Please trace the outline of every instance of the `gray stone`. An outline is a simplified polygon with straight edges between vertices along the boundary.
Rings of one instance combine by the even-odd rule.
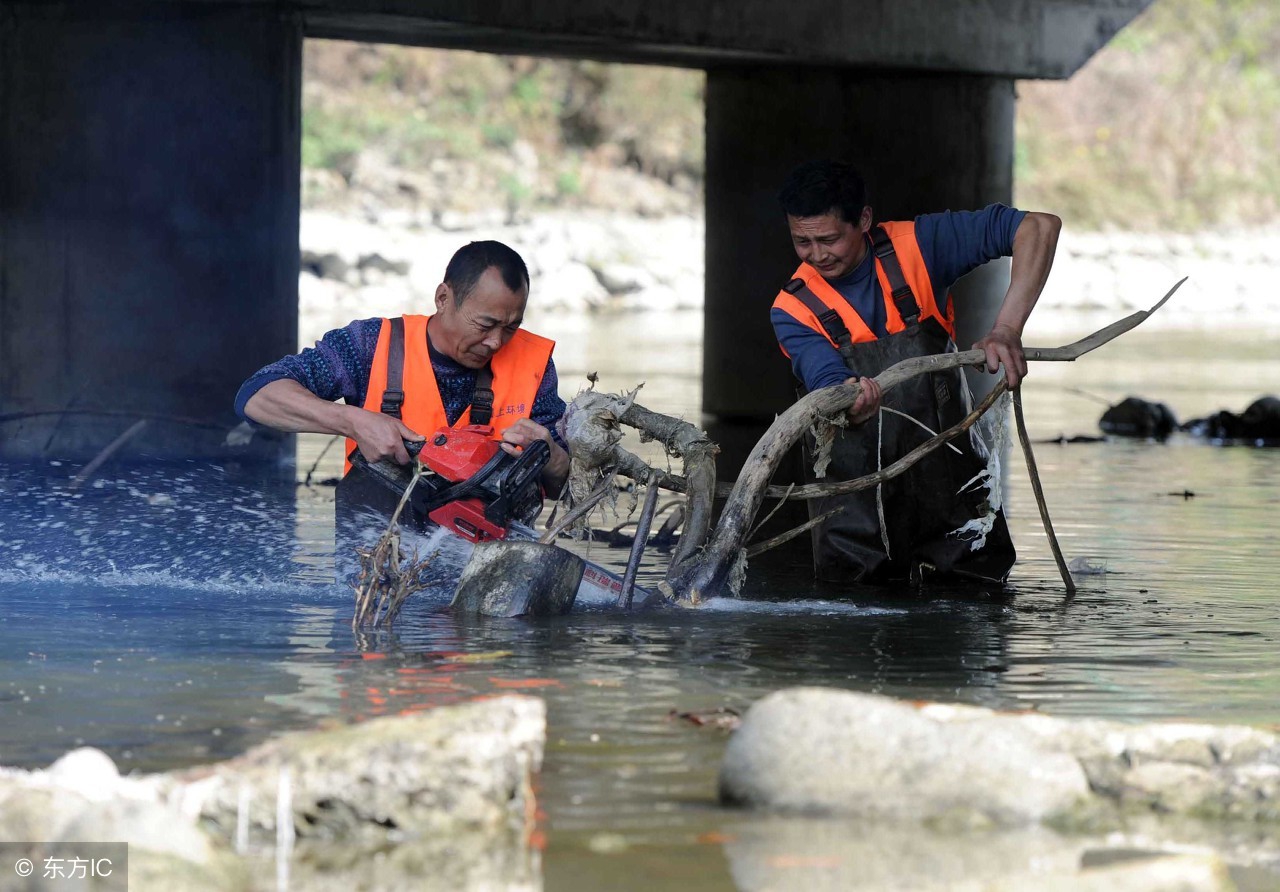
[[[509,696],[336,729],[286,735],[225,763],[164,775],[121,777],[109,757],[97,750],[74,750],[45,771],[0,770],[0,839],[46,841],[118,840],[130,843],[130,888],[187,891],[265,887],[258,878],[275,876],[277,816],[282,791],[288,790],[286,807],[297,842],[288,865],[293,887],[316,890],[373,888],[534,890],[540,888],[537,854],[527,845],[535,806],[531,781],[541,765],[545,734],[545,706],[539,699]],[[243,801],[247,837],[243,856],[231,852]]]
[[[612,295],[623,295],[642,290],[654,285],[654,277],[646,269],[632,264],[617,262],[610,262],[593,267],[593,271],[605,289]]]
[[[312,251],[304,249],[301,253],[300,260],[301,271],[312,274],[318,278],[346,281],[351,267],[337,252],[324,252]]]
[[[1135,725],[1096,720],[1069,720],[1033,714],[1003,714],[980,708],[940,704],[910,705],[871,695],[802,687],[776,693],[755,704],[728,745],[721,773],[721,794],[728,801],[767,808],[947,825],[1013,825],[1048,821],[1068,826],[1117,820],[1122,812],[1266,822],[1280,821],[1280,740],[1259,729],[1178,723]]]
[[[994,735],[973,721],[948,724],[926,716],[913,706],[876,696],[813,688],[797,688],[774,693],[754,705],[729,743],[720,775],[721,797],[728,802],[799,812],[852,815],[872,819],[970,826],[1028,824],[1071,811],[1089,796],[1087,779],[1076,760],[1065,754],[1046,752],[1029,732],[1010,729]]]
[[[571,612],[585,568],[583,559],[569,551],[548,544],[518,541],[497,541],[477,544],[458,582],[451,606],[455,611],[499,617],[564,615]]]
[[[554,269],[549,269],[535,287],[539,306],[544,308],[555,307],[577,311],[604,306],[609,298],[608,293],[588,266],[580,262],[570,261]]]
[[[361,255],[357,263],[357,268],[363,271],[373,270],[396,275],[408,275],[411,264],[406,260],[390,260],[384,257],[378,252]]]

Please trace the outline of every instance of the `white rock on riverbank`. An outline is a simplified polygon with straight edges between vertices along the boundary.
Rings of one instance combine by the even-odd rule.
[[[1237,329],[1280,328],[1280,228],[1192,235],[1163,233],[1063,233],[1052,272],[1035,312],[1033,326],[1047,327],[1064,325],[1084,329],[1153,305],[1177,280],[1188,276],[1188,281],[1162,310],[1143,326],[1153,328],[1206,328]]]
[[[704,226],[702,218],[688,216],[644,217],[596,211],[543,213],[509,226],[500,212],[447,220],[447,226],[423,227],[411,216],[385,211],[374,222],[323,211],[306,211],[301,218],[301,245],[308,262],[300,281],[300,346],[308,346],[326,331],[357,318],[431,310],[434,293],[451,253],[467,241],[494,238],[510,244],[526,258],[533,281],[532,312],[542,314],[699,308],[703,304]],[[1191,279],[1145,328],[1280,328],[1280,228],[1195,235],[1156,233],[1063,233],[1052,273],[1030,327],[1033,331],[1088,330],[1155,303],[1183,275]],[[767,285],[760,294],[745,297],[765,308],[773,296]]]
[[[513,226],[504,225],[500,218],[471,220],[468,226],[454,229],[415,229],[384,218],[377,225],[325,212],[307,212],[302,215],[301,243],[304,256],[313,259],[331,257],[340,262],[324,265],[322,278],[305,269],[300,280],[300,346],[309,346],[324,332],[358,318],[413,312],[432,312],[434,292],[455,249],[473,240],[498,239],[521,253],[529,267],[532,281],[532,306],[537,313],[579,313],[598,310],[675,309],[699,307],[703,304],[703,231],[701,219],[684,217],[642,218],[587,212],[542,215]],[[375,255],[392,264],[408,264],[408,273],[401,276],[367,262]]]

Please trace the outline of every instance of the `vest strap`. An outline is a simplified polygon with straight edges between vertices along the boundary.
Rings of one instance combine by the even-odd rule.
[[[487,365],[478,371],[471,401],[470,423],[474,425],[490,425],[495,396],[492,387],[494,377],[491,365]]]
[[[400,317],[390,318],[389,346],[387,364],[387,383],[382,397],[381,412],[397,419],[402,417],[401,409],[405,396],[403,389],[403,373],[405,350],[404,318]]]
[[[872,232],[873,249],[876,257],[881,263],[892,290],[892,299],[904,324],[908,326],[917,323],[920,313],[920,307],[909,284],[907,283],[891,239],[883,227],[875,226]]]
[[[847,364],[852,363],[853,353],[853,345],[850,332],[836,310],[825,305],[809,287],[803,279],[796,277],[784,285],[784,290],[799,299],[817,318]]]

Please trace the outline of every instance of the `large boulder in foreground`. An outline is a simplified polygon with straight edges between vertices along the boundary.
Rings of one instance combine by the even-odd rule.
[[[961,827],[1093,822],[1101,816],[1123,810],[1184,814],[1201,818],[1280,822],[1280,739],[1254,728],[1181,724],[1128,725],[1116,722],[1060,719],[1036,714],[1008,714],[975,707],[908,703],[877,696],[823,688],[796,688],[777,692],[754,704],[728,745],[720,777],[721,798],[726,802],[776,810]]]

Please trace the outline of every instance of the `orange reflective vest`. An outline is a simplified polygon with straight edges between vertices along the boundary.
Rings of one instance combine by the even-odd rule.
[[[553,341],[521,329],[491,358],[493,409],[489,423],[493,428],[494,439],[501,439],[502,433],[520,419],[529,417],[554,347]],[[427,332],[430,316],[405,315],[404,320],[404,355],[402,386],[405,396],[400,410],[402,423],[424,437],[449,424],[430,360]],[[384,319],[382,324],[370,374],[364,409],[380,412],[388,375],[387,371],[390,348],[390,320]],[[452,426],[459,427],[471,424],[471,407],[469,406]],[[354,440],[348,438],[346,456],[357,447]],[[344,469],[344,474],[350,470],[349,462]]]
[[[949,292],[944,292],[945,313],[939,309],[930,278],[914,232],[915,222],[886,222],[878,225],[886,234],[900,265],[905,283],[911,290],[919,307],[921,319],[932,317],[938,320],[954,340],[954,307]],[[792,279],[800,279],[827,308],[836,312],[847,328],[853,343],[876,341],[876,335],[846,299],[809,264],[802,263]],[[812,310],[797,296],[785,289],[780,292],[772,305],[828,339],[834,347],[838,346]],[[873,253],[876,274],[886,308],[886,328],[889,334],[900,333],[906,326],[893,297],[893,290],[884,261]]]

